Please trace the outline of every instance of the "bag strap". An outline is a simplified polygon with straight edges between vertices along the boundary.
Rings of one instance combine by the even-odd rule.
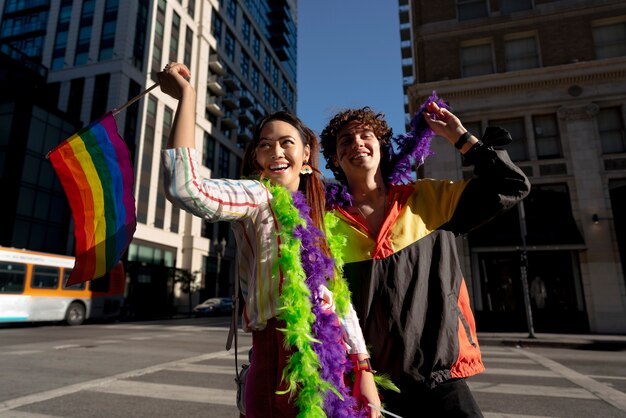
[[[232,310],[231,322],[226,344],[226,350],[230,350],[234,338],[234,346],[236,377],[237,382],[239,382],[238,357],[238,349],[237,328],[239,305],[239,278],[235,276],[234,292]]]

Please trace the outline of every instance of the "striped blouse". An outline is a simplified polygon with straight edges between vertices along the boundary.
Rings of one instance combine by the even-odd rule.
[[[164,177],[164,189],[168,200],[178,207],[210,222],[230,221],[238,247],[239,278],[245,302],[244,315],[244,329],[248,331],[264,329],[268,320],[276,316],[281,302],[279,295],[282,282],[285,278],[279,269],[278,278],[272,271],[278,257],[279,237],[279,226],[271,204],[273,197],[269,190],[259,181],[251,180],[208,179],[199,177],[199,168],[197,151],[191,147],[162,150],[162,161]],[[367,353],[364,340],[355,311],[351,304],[348,315],[341,319],[345,339],[350,354]],[[327,305],[333,307],[332,294],[325,288],[320,291]]]

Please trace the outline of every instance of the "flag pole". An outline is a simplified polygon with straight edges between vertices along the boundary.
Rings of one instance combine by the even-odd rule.
[[[156,82],[156,83],[138,95],[129,100],[129,101],[120,107],[112,110],[112,115],[115,116],[119,113],[124,110],[132,104],[140,99],[159,85],[159,82]]]

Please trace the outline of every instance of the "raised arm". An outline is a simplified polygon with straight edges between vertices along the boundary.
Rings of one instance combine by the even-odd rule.
[[[424,115],[427,123],[436,134],[445,138],[465,156],[467,162],[473,165],[475,177],[470,180],[463,190],[457,203],[450,221],[443,227],[458,233],[465,233],[487,222],[499,214],[513,207],[529,194],[530,188],[530,182],[519,167],[511,161],[506,151],[494,150],[491,146],[486,146],[464,128],[459,118],[446,109],[441,109],[434,102],[432,106],[428,106],[427,111]]]
[[[196,96],[195,91],[189,82],[191,74],[189,70],[184,64],[176,63],[172,63],[165,66],[164,70],[158,76],[161,90],[179,101],[167,144],[167,148],[178,148],[182,147],[195,148],[195,112]]]

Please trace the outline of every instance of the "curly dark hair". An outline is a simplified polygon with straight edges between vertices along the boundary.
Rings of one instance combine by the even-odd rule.
[[[379,141],[381,149],[381,168],[384,180],[388,178],[387,174],[391,169],[391,159],[393,155],[391,140],[393,133],[392,129],[388,126],[383,113],[377,113],[369,107],[365,107],[358,109],[346,109],[336,114],[329,122],[323,130],[320,136],[323,154],[327,162],[326,166],[334,175],[337,180],[343,183],[347,183],[347,179],[342,169],[334,164],[334,160],[336,155],[336,146],[337,138],[342,129],[351,122],[356,121],[360,124],[368,127],[375,134]]]

